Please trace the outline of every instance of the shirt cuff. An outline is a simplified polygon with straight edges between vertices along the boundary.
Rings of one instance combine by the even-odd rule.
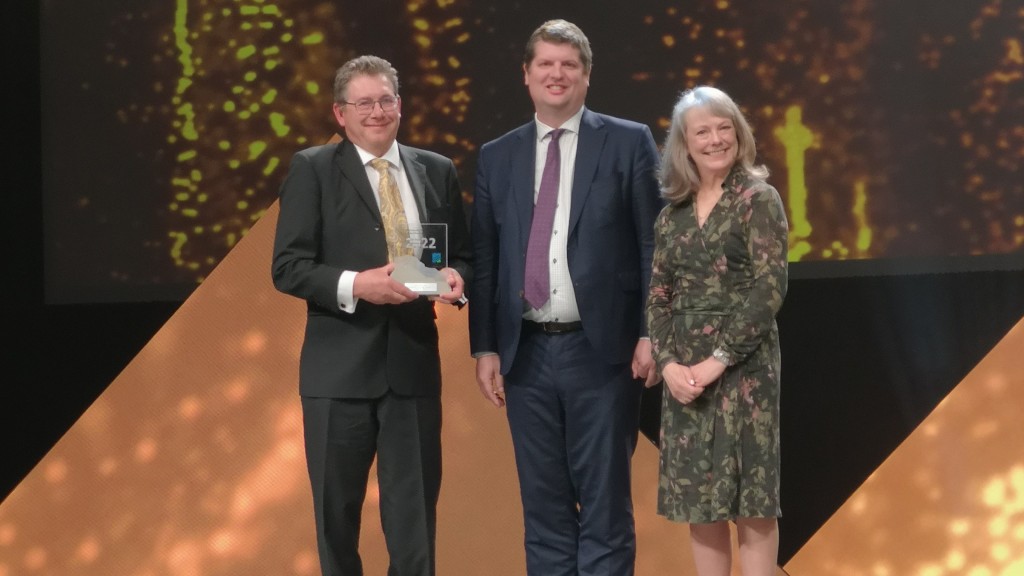
[[[354,282],[357,272],[345,270],[340,276],[337,289],[337,294],[339,309],[347,313],[354,313],[358,302],[353,293],[354,289]]]

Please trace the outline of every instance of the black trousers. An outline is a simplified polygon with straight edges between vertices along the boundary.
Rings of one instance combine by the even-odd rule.
[[[377,399],[302,398],[306,459],[312,489],[319,557],[323,576],[363,576],[363,570],[358,548],[362,509],[367,490],[369,471],[376,456],[381,520],[390,559],[388,576],[433,576],[435,572],[436,509],[441,481],[441,397],[405,397],[389,393]]]

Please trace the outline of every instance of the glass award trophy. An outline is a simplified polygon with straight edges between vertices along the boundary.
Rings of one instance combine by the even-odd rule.
[[[412,255],[402,256],[396,259],[392,278],[404,284],[413,291],[423,295],[438,295],[452,292],[445,275],[440,270],[448,266],[447,237],[447,223],[422,223],[418,229],[410,229],[409,239]]]

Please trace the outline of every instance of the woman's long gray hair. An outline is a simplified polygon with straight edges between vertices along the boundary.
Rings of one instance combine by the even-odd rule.
[[[765,165],[755,165],[756,153],[755,141],[751,128],[736,103],[722,90],[709,86],[697,86],[682,93],[673,109],[671,124],[663,148],[659,178],[663,197],[672,204],[681,203],[697,191],[700,185],[700,176],[693,161],[689,156],[686,144],[686,113],[693,108],[704,108],[713,115],[731,119],[734,126],[737,143],[737,163],[752,177],[766,179],[769,172]]]

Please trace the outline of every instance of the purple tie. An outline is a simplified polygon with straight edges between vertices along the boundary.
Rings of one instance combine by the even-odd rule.
[[[525,298],[531,307],[539,309],[549,300],[550,284],[548,259],[559,186],[560,166],[560,152],[558,139],[565,129],[556,129],[549,132],[550,140],[533,215],[526,258],[525,273]]]

